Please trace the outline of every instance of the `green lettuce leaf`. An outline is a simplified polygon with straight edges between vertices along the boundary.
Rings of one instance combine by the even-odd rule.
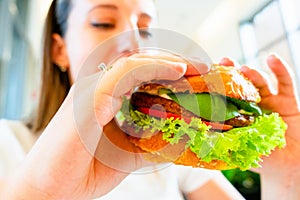
[[[159,131],[163,131],[163,139],[167,141],[171,144],[177,144],[184,135],[188,135],[190,139],[186,144],[186,148],[190,148],[200,158],[204,161],[209,162],[213,160],[221,160],[227,163],[228,166],[233,167],[237,167],[242,170],[246,170],[255,167],[260,167],[259,162],[261,162],[261,156],[267,156],[277,147],[282,148],[285,144],[285,136],[286,125],[277,113],[273,113],[269,115],[265,114],[256,118],[255,122],[251,125],[247,127],[235,128],[225,132],[211,132],[210,127],[201,122],[201,119],[193,118],[189,124],[182,120],[173,118],[165,119],[151,117],[136,110],[134,110],[126,108],[121,110],[123,117],[127,123],[135,126],[137,132],[141,130],[149,130],[153,133]]]
[[[226,100],[223,95],[216,94],[202,93],[198,94],[176,93],[173,94],[168,94],[169,97],[174,101],[186,109],[203,118],[212,121],[224,121],[235,117],[239,115],[238,108],[232,103]]]
[[[230,166],[238,166],[242,170],[246,170],[255,167],[260,167],[259,162],[261,162],[261,156],[267,156],[271,154],[271,151],[277,147],[282,148],[285,144],[285,137],[286,125],[276,112],[269,115],[264,115],[257,117],[255,122],[250,126],[232,129],[226,132],[221,132],[208,135],[196,145],[190,146],[191,150],[197,154],[203,161],[209,162],[216,159],[225,161]],[[212,145],[205,147],[207,143]],[[204,146],[200,143],[204,143]]]

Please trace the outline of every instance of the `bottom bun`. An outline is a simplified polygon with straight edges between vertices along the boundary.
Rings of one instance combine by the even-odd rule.
[[[206,162],[202,160],[193,152],[189,148],[185,148],[186,143],[188,138],[181,139],[179,143],[172,145],[162,139],[163,132],[159,132],[154,135],[153,134],[148,137],[143,138],[139,138],[131,136],[129,136],[129,140],[138,147],[147,153],[144,155],[145,159],[146,159],[152,162],[159,163],[171,162],[175,164],[180,165],[191,166],[197,168],[203,168],[217,170],[225,170],[235,168],[235,167],[227,165],[224,161],[218,160],[214,160],[210,162]],[[126,129],[126,132],[130,130],[127,129],[131,129],[131,127],[125,125]]]
[[[226,170],[235,168],[237,167],[229,167],[224,161],[218,160],[214,160],[210,162],[205,162],[198,158],[197,155],[188,148],[184,153],[180,155],[178,159],[174,161],[175,164],[189,166],[201,168],[211,169],[218,170]]]

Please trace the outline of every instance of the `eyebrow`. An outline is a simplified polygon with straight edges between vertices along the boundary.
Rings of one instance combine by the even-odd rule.
[[[118,7],[112,4],[99,4],[94,7],[90,9],[92,10],[89,11],[91,11],[98,8],[105,8],[114,10],[118,10]]]
[[[151,14],[145,13],[141,13],[140,16],[141,17],[152,19],[153,19],[153,16]]]
[[[100,8],[106,8],[114,10],[118,10],[118,7],[116,5],[112,4],[99,4],[94,7],[90,9],[92,10],[88,11],[90,12],[95,9]],[[152,20],[152,19],[155,17],[150,14],[146,13],[144,13],[144,12],[140,14],[140,17],[143,17],[148,18]]]

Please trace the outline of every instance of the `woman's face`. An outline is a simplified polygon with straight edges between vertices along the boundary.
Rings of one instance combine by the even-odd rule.
[[[71,83],[72,84],[78,75],[82,64],[92,50],[102,42],[122,32],[127,31],[136,30],[142,28],[149,28],[155,23],[156,11],[152,0],[73,0],[73,3],[68,20],[68,24],[64,40],[69,65],[69,72]],[[123,54],[132,49],[138,47],[138,40],[148,37],[146,29],[142,31],[135,31],[135,34],[126,34],[126,37],[117,37],[120,39],[113,40],[105,50],[106,53]],[[87,73],[92,73],[96,71],[96,67],[94,67]],[[103,62],[107,62],[107,60],[103,60]]]

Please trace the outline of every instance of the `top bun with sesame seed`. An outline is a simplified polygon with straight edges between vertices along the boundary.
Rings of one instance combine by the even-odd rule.
[[[154,84],[149,84],[143,85],[137,90],[142,91],[149,91],[151,90],[156,91],[161,88],[166,88],[177,92],[200,93],[215,93],[223,95],[229,97],[241,100],[253,102],[258,103],[262,100],[257,89],[250,80],[245,77],[236,67],[230,66],[213,65],[211,70],[207,73],[202,75],[186,76],[176,81],[159,81]]]
[[[222,95],[237,99],[259,103],[262,100],[257,89],[250,80],[245,77],[236,67],[232,67],[224,66],[214,65],[210,72],[201,76],[191,76],[186,78],[192,86],[193,90],[197,93],[203,92],[214,93],[222,94]]]

